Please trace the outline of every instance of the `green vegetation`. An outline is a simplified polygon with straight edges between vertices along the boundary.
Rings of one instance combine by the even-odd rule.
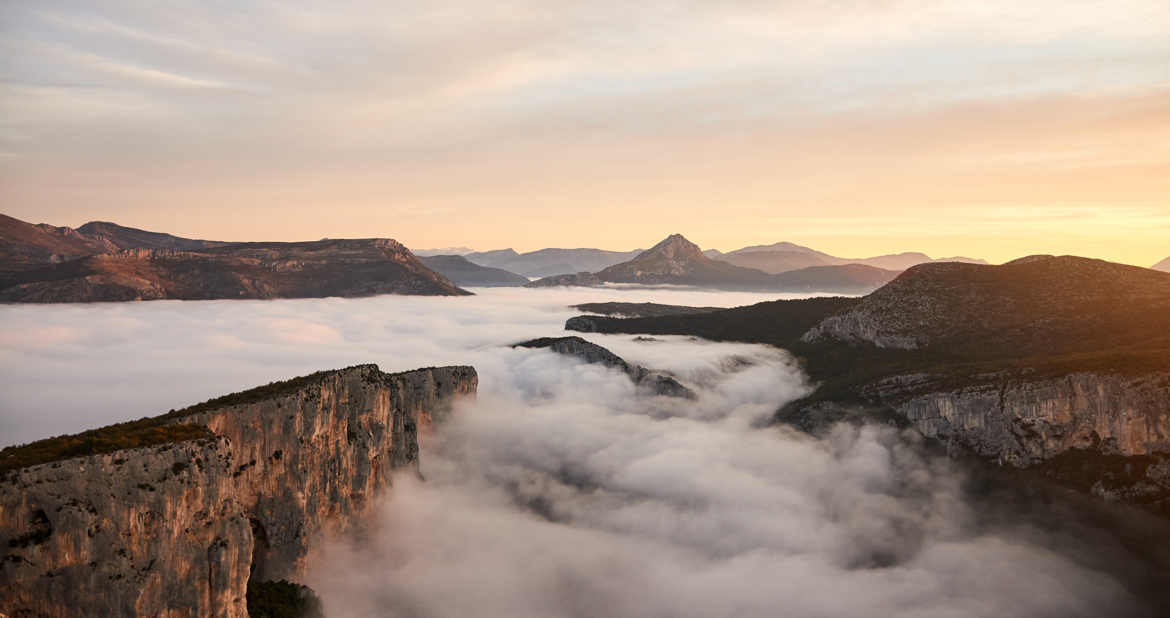
[[[268,384],[214,398],[188,407],[180,410],[174,410],[158,418],[173,419],[180,418],[229,406],[254,403],[294,392],[312,384],[317,383],[329,376],[346,370],[364,367],[375,367],[372,365],[359,365],[343,369],[322,371],[282,381],[275,381]]]
[[[277,581],[257,582],[249,580],[246,594],[248,613],[251,618],[323,618],[322,604],[310,588],[283,580]]]
[[[7,447],[0,451],[0,474],[30,466],[72,458],[169,443],[211,438],[213,434],[205,426],[189,424],[167,424],[160,416],[121,423],[72,435],[53,437],[23,445]]]

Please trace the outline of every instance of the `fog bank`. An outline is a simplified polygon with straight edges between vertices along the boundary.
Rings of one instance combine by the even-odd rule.
[[[1109,539],[1047,534],[1029,521],[1026,510],[1013,511],[1009,523],[969,497],[961,467],[922,448],[916,434],[882,426],[838,426],[820,438],[759,424],[783,403],[807,392],[811,387],[786,353],[761,346],[658,337],[646,342],[627,335],[586,335],[630,361],[671,373],[699,394],[694,401],[639,395],[625,374],[539,349],[513,349],[507,344],[559,333],[573,303],[610,300],[734,306],[777,296],[672,290],[547,290],[493,289],[468,298],[394,297],[273,301],[161,302],[80,306],[0,307],[0,433],[12,443],[165,411],[224,393],[325,368],[372,362],[389,371],[444,364],[473,364],[481,376],[480,394],[423,441],[421,474],[400,474],[366,537],[328,544],[308,575],[331,618],[497,616],[545,618],[585,616],[868,616],[993,617],[1145,615],[1121,574],[1143,566]],[[1094,556],[1107,554],[1120,568],[1104,568]]]

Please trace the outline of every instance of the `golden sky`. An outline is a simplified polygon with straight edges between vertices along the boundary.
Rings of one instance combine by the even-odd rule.
[[[404,3],[232,3],[232,9],[51,1],[0,6],[0,210],[22,219],[70,226],[97,219],[187,236],[231,240],[390,236],[416,248],[463,245],[478,249],[590,246],[615,249],[646,247],[676,231],[707,248],[728,249],[787,240],[849,258],[916,249],[937,256],[967,255],[997,262],[1032,253],[1073,253],[1147,266],[1170,255],[1170,4],[1162,0],[986,2],[618,2],[521,1]]]

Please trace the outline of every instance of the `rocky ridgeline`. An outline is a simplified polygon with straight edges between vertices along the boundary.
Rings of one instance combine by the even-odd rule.
[[[177,423],[206,425],[214,436],[44,463],[9,472],[0,484],[0,545],[6,553],[0,562],[0,609],[12,616],[248,616],[245,594],[249,581],[298,580],[315,543],[325,535],[343,533],[359,524],[378,493],[390,485],[392,471],[418,466],[418,429],[442,418],[456,397],[474,395],[478,379],[472,367],[442,367],[386,375],[371,364],[318,374],[244,393],[167,416]]]

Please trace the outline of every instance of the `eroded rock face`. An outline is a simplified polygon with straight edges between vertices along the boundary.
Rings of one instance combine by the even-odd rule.
[[[376,495],[390,484],[392,471],[418,465],[417,429],[442,418],[455,397],[475,394],[478,379],[472,367],[443,367],[387,375],[368,364],[323,374],[320,379],[263,399],[205,411],[181,418],[181,422],[205,424],[216,434],[214,438],[119,451],[29,467],[10,474],[0,486],[0,611],[13,615],[62,616],[247,616],[245,593],[249,578],[298,580],[310,550],[325,533],[343,533],[359,523]]]
[[[885,380],[874,387],[910,422],[928,437],[959,444],[981,455],[1020,467],[1036,464],[1072,449],[1094,449],[1104,454],[1134,456],[1170,451],[1170,374],[1155,374],[1133,377],[1087,373],[1076,373],[1056,378],[1023,382],[991,375],[980,384],[956,390],[929,392],[902,399],[897,378]],[[916,387],[911,380],[905,387]]]

